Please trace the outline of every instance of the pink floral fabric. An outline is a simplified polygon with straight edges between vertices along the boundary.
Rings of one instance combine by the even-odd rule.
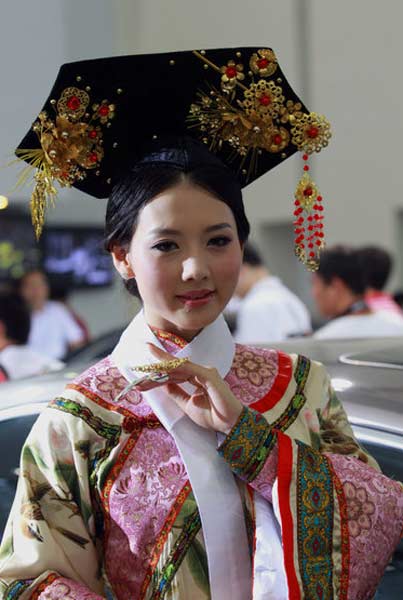
[[[39,596],[39,600],[102,600],[102,596],[99,595],[88,590],[86,586],[72,580],[64,578],[59,578],[45,588],[45,589]]]
[[[116,404],[115,400],[118,395],[128,384],[128,382],[113,363],[110,357],[107,357],[90,368],[74,380],[74,384],[84,387],[109,403]],[[133,412],[138,416],[147,416],[153,413],[148,403],[143,400],[141,393],[134,389],[132,389],[119,400],[118,406]]]
[[[356,458],[332,454],[328,455],[331,460],[334,470],[342,483],[347,507],[349,532],[350,536],[350,576],[348,596],[349,600],[365,600],[372,597],[390,558],[390,549],[398,544],[403,528],[403,502],[402,485],[398,482],[391,480]]]
[[[230,386],[234,394],[241,400],[244,405],[248,406],[264,396],[270,392],[278,375],[279,370],[278,351],[260,348],[250,348],[252,347],[237,344],[234,358],[231,370],[228,374],[225,379]]]
[[[109,497],[110,529],[105,548],[105,555],[108,577],[120,600],[138,597],[146,573],[158,538],[165,522],[181,490],[188,479],[185,468],[180,458],[173,438],[167,431],[160,427],[156,429],[144,429],[141,435],[113,484]],[[120,559],[125,555],[125,561]]]

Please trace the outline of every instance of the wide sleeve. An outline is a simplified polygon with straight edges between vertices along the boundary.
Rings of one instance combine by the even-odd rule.
[[[0,551],[0,597],[5,600],[52,599],[60,598],[96,600],[103,597],[103,586],[100,577],[100,563],[95,544],[94,520],[92,512],[89,481],[88,442],[85,429],[72,416],[47,408],[41,415],[34,426],[22,450],[19,480],[15,499],[9,518]]]
[[[274,429],[260,413],[245,407],[235,425],[219,448],[219,452],[227,462],[235,474],[246,482],[267,500],[273,502],[280,518],[286,575],[291,598],[331,597],[326,594],[332,589],[335,598],[360,600],[372,597],[389,560],[402,535],[403,523],[403,485],[379,473],[376,464],[356,441],[343,409],[325,379],[327,397],[318,411],[320,443],[314,447],[291,437],[279,429]]]

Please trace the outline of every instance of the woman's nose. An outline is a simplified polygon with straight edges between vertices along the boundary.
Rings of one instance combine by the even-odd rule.
[[[183,261],[182,266],[182,278],[184,281],[189,280],[197,280],[199,281],[208,278],[209,274],[208,266],[205,260],[201,257],[192,256]]]

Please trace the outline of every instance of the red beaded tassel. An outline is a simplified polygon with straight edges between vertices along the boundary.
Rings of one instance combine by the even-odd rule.
[[[316,185],[311,178],[309,174],[310,167],[307,163],[309,156],[308,154],[303,154],[304,166],[304,173],[297,186],[295,194],[294,226],[295,240],[295,253],[300,261],[305,264],[308,270],[315,271],[319,268],[319,259],[320,251],[324,248],[323,215],[323,211],[322,196],[320,195]]]

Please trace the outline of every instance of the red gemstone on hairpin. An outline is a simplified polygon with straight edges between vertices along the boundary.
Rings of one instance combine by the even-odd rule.
[[[279,145],[283,142],[282,137],[280,134],[276,134],[273,138],[273,141],[275,145]]]
[[[90,130],[88,134],[88,137],[91,139],[95,139],[97,136],[97,132],[94,128],[94,130]]]
[[[264,69],[268,66],[269,62],[270,61],[266,58],[262,58],[258,60],[257,63],[256,63],[259,69]]]
[[[320,202],[321,202],[323,198],[321,197],[323,196],[319,195],[317,197],[317,201]]]
[[[237,69],[235,67],[229,66],[231,67],[227,67],[226,72],[226,74],[228,78],[232,78],[236,77],[237,73]]]
[[[103,105],[99,108],[98,113],[102,116],[106,116],[108,115],[110,111],[108,106],[107,105]]]
[[[304,165],[303,170],[305,171],[309,171],[310,169],[311,168],[307,165]]]
[[[67,102],[67,107],[71,110],[75,111],[76,110],[81,107],[81,102],[79,98],[76,96],[74,95],[70,97]]]
[[[309,255],[311,258],[315,257],[315,253],[314,252],[310,252]]]
[[[306,132],[308,137],[312,139],[316,138],[317,137],[319,133],[319,129],[317,127],[313,126],[311,126]]]
[[[302,158],[303,158],[304,161],[307,161],[309,159],[309,155],[307,154],[303,154]]]
[[[271,104],[271,98],[269,95],[265,94],[264,94],[260,96],[259,99],[260,104],[264,106],[269,106],[267,105]]]
[[[96,163],[98,161],[98,157],[97,153],[93,152],[91,153],[90,153],[88,157],[90,161],[91,162]]]
[[[312,195],[313,191],[314,190],[310,187],[304,189],[303,194],[306,197],[308,197]]]
[[[299,206],[300,205],[300,201],[298,199],[296,200],[295,200],[294,204],[295,206]]]
[[[315,242],[317,246],[319,246],[323,243],[319,240],[318,240]]]

